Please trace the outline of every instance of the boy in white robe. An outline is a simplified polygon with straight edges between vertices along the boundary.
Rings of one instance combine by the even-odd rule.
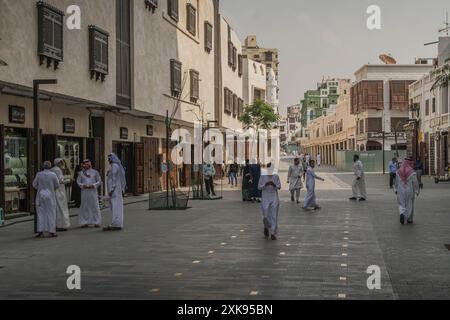
[[[401,224],[405,224],[405,220],[409,224],[413,224],[414,212],[414,204],[416,196],[419,196],[420,192],[420,185],[418,180],[417,175],[414,169],[415,165],[412,159],[410,158],[404,160],[400,169],[397,173],[395,184],[395,191],[397,195],[397,199],[399,207],[400,216],[400,220]]]
[[[67,231],[70,226],[70,218],[67,197],[66,189],[65,187],[66,183],[71,182],[65,179],[62,171],[65,167],[63,159],[59,158],[54,160],[54,167],[50,170],[55,173],[59,181],[59,187],[56,191],[57,215],[56,224],[57,222],[57,231],[60,232]]]
[[[303,208],[305,210],[319,210],[320,208],[316,201],[315,186],[315,182],[316,178],[318,180],[325,181],[324,179],[316,175],[314,171],[315,164],[315,160],[310,160],[306,175],[306,182],[307,194]]]
[[[78,174],[77,183],[81,190],[81,204],[79,212],[79,223],[82,228],[87,228],[92,225],[96,228],[100,228],[101,224],[101,216],[97,189],[101,186],[101,180],[99,172],[93,169],[90,161],[86,159],[83,163],[83,170]]]
[[[108,160],[111,166],[111,167],[107,174],[107,186],[109,201],[109,206],[112,216],[112,222],[110,226],[102,230],[106,231],[115,231],[122,230],[124,225],[123,222],[123,215],[124,211],[123,196],[126,186],[126,181],[125,170],[122,165],[120,159],[113,153],[108,156]]]
[[[36,194],[36,204],[37,226],[38,238],[44,237],[44,233],[48,232],[51,237],[57,237],[56,232],[56,195],[55,191],[59,188],[59,181],[55,173],[51,172],[51,162],[45,161],[43,166],[43,170],[37,174],[32,184],[37,191]]]
[[[262,195],[261,206],[263,218],[264,228],[264,234],[267,240],[270,236],[273,241],[277,240],[278,221],[279,205],[279,199],[278,192],[281,188],[281,184],[279,176],[275,173],[273,169],[271,164],[269,164],[266,170],[263,171],[258,184],[258,189],[262,191]]]
[[[297,158],[294,160],[294,164],[289,167],[288,178],[289,189],[291,193],[291,200],[292,202],[296,201],[298,205],[300,202],[300,194],[301,190],[303,187],[302,179],[303,173],[303,167],[300,162],[300,160],[301,159]]]
[[[366,191],[365,178],[363,163],[361,162],[359,157],[358,155],[354,155],[354,177],[352,187],[353,196],[349,200],[355,201],[359,200],[360,201],[366,201],[367,197]]]

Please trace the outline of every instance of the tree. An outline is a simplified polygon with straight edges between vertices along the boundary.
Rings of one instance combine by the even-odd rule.
[[[252,128],[256,130],[257,132],[262,129],[270,131],[279,120],[279,115],[275,113],[273,107],[265,102],[260,100],[256,100],[253,105],[250,105],[245,108],[242,115],[238,118],[244,125],[246,129]]]

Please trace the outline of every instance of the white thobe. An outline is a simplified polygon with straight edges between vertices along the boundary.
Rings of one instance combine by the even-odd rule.
[[[44,170],[44,171],[37,173],[32,185],[37,190],[36,197],[37,230],[38,233],[48,232],[51,233],[56,233],[56,195],[55,191],[59,188],[59,181],[56,175],[49,170]]]
[[[321,154],[317,155],[317,163],[319,167],[321,164],[321,155],[319,155]]]
[[[120,169],[117,163],[112,163],[110,169],[107,174],[107,186],[108,194],[110,195],[109,200],[109,205],[112,216],[112,222],[111,226],[117,228],[123,228],[123,213],[124,209],[123,198],[123,192],[122,185],[119,174],[120,174]]]
[[[81,226],[88,225],[101,225],[101,216],[98,197],[98,193],[97,189],[101,186],[101,179],[97,170],[90,169],[86,171],[82,171],[78,174],[77,183],[81,190],[81,204],[79,212],[79,223]],[[84,189],[83,186],[93,186],[93,189]],[[89,175],[89,177],[85,175]]]
[[[407,221],[412,221],[414,214],[414,204],[416,195],[418,196],[420,192],[420,186],[417,177],[416,173],[413,173],[407,180],[406,185],[397,174],[395,185],[395,190],[397,194],[397,200],[398,202],[400,215],[404,215]]]
[[[279,201],[278,190],[282,189],[280,179],[278,175],[274,174],[275,175],[262,175],[259,180],[258,189],[262,191],[262,197],[261,204],[264,226],[265,228],[269,230],[272,235],[277,235],[278,223]],[[265,185],[271,181],[274,183],[276,187]]]
[[[315,174],[314,170],[312,167],[308,167],[306,175],[306,182],[307,194],[305,199],[304,208],[317,208],[318,206],[316,201],[315,186],[315,180],[317,179],[322,180],[322,178],[321,178]]]
[[[68,229],[70,226],[70,218],[66,191],[65,186],[66,181],[62,171],[57,165],[50,170],[55,173],[59,181],[59,186],[56,192],[57,213],[56,217],[57,228],[62,229]]]
[[[291,165],[289,169],[288,176],[289,189],[291,192],[303,188],[303,184],[301,178],[303,175],[303,168],[301,164],[299,165]]]
[[[356,198],[362,198],[367,199],[366,187],[365,182],[365,176],[362,162],[359,160],[354,163],[354,177],[352,187],[353,197]]]

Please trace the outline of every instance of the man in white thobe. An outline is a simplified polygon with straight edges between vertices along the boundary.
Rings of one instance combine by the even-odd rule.
[[[113,153],[108,156],[108,160],[110,164],[110,169],[107,174],[107,186],[109,201],[109,206],[112,217],[112,222],[110,226],[104,229],[104,231],[115,231],[122,230],[124,225],[123,220],[124,207],[123,198],[123,194],[125,190],[126,186],[126,180],[125,171],[119,158]]]
[[[321,165],[321,155],[319,152],[317,155],[317,164],[319,168]]]
[[[37,174],[32,184],[37,191],[36,194],[36,203],[37,225],[38,238],[44,237],[44,233],[48,232],[51,237],[57,237],[56,232],[56,195],[55,191],[59,188],[59,181],[56,175],[52,172],[50,170],[52,166],[50,162],[46,161],[43,165],[43,170]]]
[[[81,204],[79,212],[79,223],[82,228],[87,228],[92,225],[96,228],[100,228],[101,224],[101,216],[97,189],[101,186],[101,180],[99,172],[93,169],[90,160],[83,160],[83,170],[78,174],[77,183],[81,190]]]
[[[401,224],[405,224],[405,220],[409,224],[413,224],[414,212],[414,204],[416,196],[419,196],[420,192],[420,186],[415,169],[415,164],[411,157],[403,161],[401,169],[397,171],[395,186],[395,191],[397,195],[397,199],[399,207],[400,215],[400,220]]]
[[[291,193],[291,200],[292,202],[296,201],[298,205],[300,202],[300,194],[301,190],[303,187],[302,179],[303,173],[303,167],[300,162],[300,160],[301,159],[297,158],[294,160],[294,164],[289,167],[288,178],[289,189]]]
[[[271,164],[269,164],[266,170],[263,170],[262,174],[259,180],[258,189],[262,191],[262,196],[261,205],[264,227],[264,234],[267,240],[270,236],[273,241],[277,240],[278,221],[279,205],[279,199],[278,192],[281,188],[281,182],[279,176],[275,173]]]
[[[365,177],[363,164],[360,160],[359,156],[358,155],[354,155],[354,177],[352,187],[353,196],[349,199],[356,202],[359,198],[359,201],[365,201],[367,198],[365,181]]]
[[[316,175],[314,169],[315,165],[315,161],[311,160],[309,165],[307,169],[306,178],[306,182],[307,194],[305,200],[305,202],[303,208],[305,210],[319,210],[320,206],[317,204],[315,190],[315,182],[316,178],[318,180],[325,181],[324,179]]]
[[[56,224],[57,222],[57,231],[62,232],[67,231],[70,226],[70,220],[68,204],[66,189],[66,183],[70,182],[65,179],[62,171],[65,167],[65,164],[62,158],[57,158],[54,162],[54,167],[50,170],[55,173],[59,181],[59,187],[56,191],[57,215]]]

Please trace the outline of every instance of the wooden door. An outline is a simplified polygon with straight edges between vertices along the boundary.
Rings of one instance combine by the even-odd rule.
[[[159,140],[156,138],[151,138],[143,137],[142,142],[144,145],[144,192],[147,193],[152,192],[156,192],[161,190],[159,175],[159,158],[158,160]]]
[[[137,194],[143,194],[144,192],[144,143],[136,143],[134,148],[135,152],[135,171],[136,177],[135,181],[136,185],[135,186],[135,190]]]

